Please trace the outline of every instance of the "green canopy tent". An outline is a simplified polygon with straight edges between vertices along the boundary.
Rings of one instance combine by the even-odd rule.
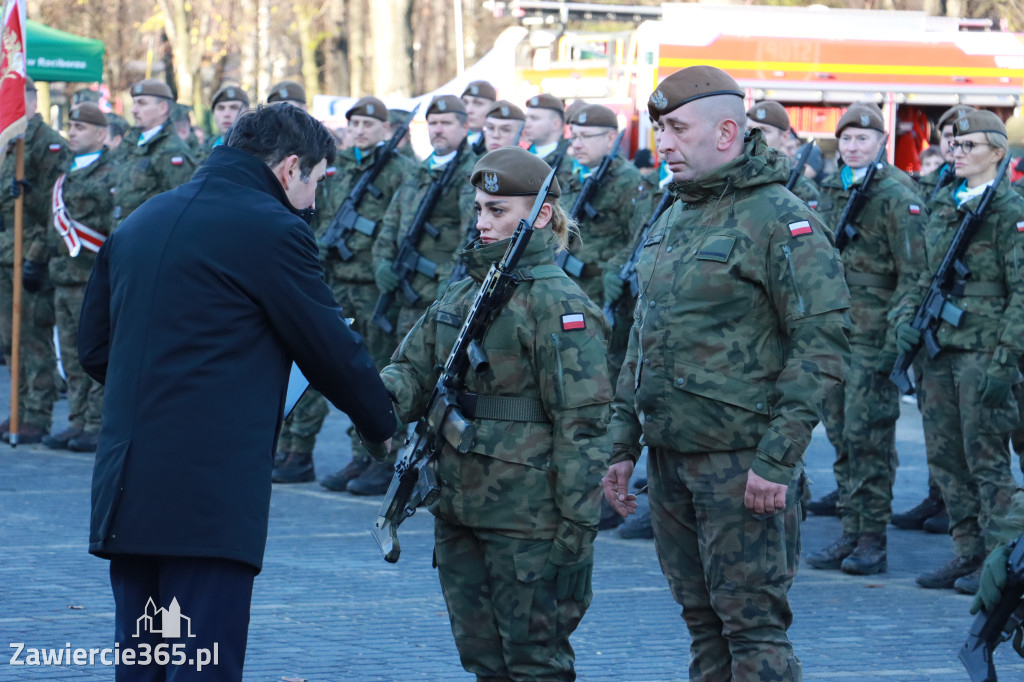
[[[26,23],[26,54],[28,75],[37,81],[87,83],[102,81],[104,45],[102,41],[82,37],[61,31],[29,19]]]

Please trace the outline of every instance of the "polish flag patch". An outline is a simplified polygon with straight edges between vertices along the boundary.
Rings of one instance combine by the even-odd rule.
[[[921,211],[920,206],[918,205],[910,205],[909,208],[909,213],[912,215],[919,215]]]
[[[586,325],[584,315],[581,313],[564,314],[561,317],[563,331],[567,331],[581,329],[585,329]]]
[[[48,151],[53,152],[58,152],[62,149],[62,145],[58,143],[54,143],[56,144],[50,144],[48,147]]]
[[[331,177],[335,175],[337,170],[335,166],[331,166],[327,168],[326,169],[325,173],[326,177]]]
[[[1015,224],[1018,232],[1024,232],[1024,221],[1021,221]]]
[[[792,236],[798,236],[808,234],[812,232],[811,226],[809,221],[797,221],[799,222],[790,223],[788,226]]]
[[[818,208],[819,202],[816,200],[812,200],[808,202],[808,206],[813,210],[817,210]]]
[[[171,158],[171,164],[175,166],[179,166],[183,165],[184,159],[180,156],[176,156]]]

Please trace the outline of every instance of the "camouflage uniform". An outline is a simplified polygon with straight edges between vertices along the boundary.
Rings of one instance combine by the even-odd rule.
[[[54,299],[62,362],[66,376],[70,426],[88,433],[98,433],[102,416],[103,386],[88,376],[78,362],[78,322],[87,283],[96,259],[96,253],[83,247],[77,256],[73,257],[51,221],[48,232],[52,256],[49,261],[49,276],[55,287]],[[110,191],[117,166],[105,146],[99,158],[84,168],[70,170],[70,162],[63,169],[66,174],[62,194],[68,215],[75,220],[103,234],[108,234],[113,201]]]
[[[53,343],[54,308],[52,283],[46,282],[42,290],[35,293],[22,289],[21,308],[19,410],[20,424],[38,427],[45,432],[50,428],[53,404],[56,399],[55,375],[56,359]],[[25,134],[24,169],[29,188],[23,195],[23,232],[22,253],[24,261],[44,263],[50,258],[47,240],[52,190],[68,154],[64,139],[36,114],[29,120]],[[0,340],[9,367],[12,339],[14,224],[15,201],[9,190],[15,175],[16,154],[13,142],[4,157],[0,173],[0,306]]]
[[[888,377],[896,358],[895,335],[887,317],[915,286],[923,264],[924,230],[927,214],[922,201],[892,175],[893,166],[885,165],[874,177],[867,200],[853,225],[861,236],[847,243],[841,257],[851,296],[851,355],[846,384],[830,394],[826,422],[838,454],[834,468],[840,494],[837,507],[846,534],[883,534],[891,518],[892,487],[897,465],[895,427],[899,414],[899,393]],[[819,211],[824,222],[835,230],[854,186],[846,188],[840,173],[825,179]]]
[[[600,311],[552,261],[552,239],[547,228],[534,234],[518,267],[525,276],[483,340],[492,368],[484,375],[468,374],[465,390],[486,395],[531,399],[542,412],[544,421],[475,419],[478,436],[465,456],[446,446],[435,465],[442,488],[439,501],[430,509],[435,516],[435,559],[462,665],[481,680],[574,680],[574,653],[568,639],[588,608],[593,593],[588,585],[583,601],[557,598],[556,581],[540,578],[554,545],[564,545],[571,551],[589,551],[596,533],[601,495],[600,487],[610,451],[607,424],[611,387],[605,364],[606,325]],[[399,347],[381,378],[397,397],[399,414],[408,421],[421,417],[427,400],[477,290],[491,263],[501,257],[509,242],[505,240],[462,252],[472,277],[453,285],[427,311]],[[583,313],[586,328],[565,331],[562,318],[571,313]]]
[[[1009,382],[1019,379],[1018,363],[1024,354],[1024,279],[1020,268],[1024,262],[1024,236],[1017,225],[1024,222],[1024,201],[1004,179],[963,259],[971,274],[963,296],[951,296],[951,302],[966,311],[959,328],[942,321],[936,335],[943,350],[937,357],[926,360],[922,382],[928,397],[923,416],[930,473],[940,487],[950,519],[950,528],[956,557],[981,557],[996,544],[990,532],[991,519],[1004,515],[1016,485],[1009,469],[1008,436],[1019,421],[1018,407],[1012,393],[1004,405],[994,409],[982,406],[980,385],[986,374]],[[950,191],[942,191],[931,206],[931,215],[925,231],[927,267],[897,322],[909,322],[964,215]],[[978,196],[964,204],[968,208],[978,204]]]
[[[640,444],[649,446],[648,475],[652,522],[660,563],[692,636],[690,678],[697,680],[799,680],[801,668],[786,634],[793,617],[786,597],[798,567],[800,510],[797,497],[803,457],[827,390],[843,379],[849,297],[830,235],[813,212],[784,189],[786,166],[757,130],[750,132],[742,155],[698,179],[669,187],[678,199],[655,225],[639,264],[641,287],[628,349],[613,405],[614,462],[637,458]],[[789,488],[785,510],[761,520],[743,506],[748,471]]]
[[[164,123],[160,130],[142,146],[138,145],[141,132],[135,127],[128,133],[119,148],[124,150],[119,159],[120,164],[114,181],[114,208],[112,216],[111,230],[115,229],[133,211],[151,197],[174,188],[190,179],[196,166],[187,146],[175,133],[170,121]]]
[[[811,208],[817,210],[819,207],[819,202],[822,194],[821,190],[815,182],[803,175],[800,175],[791,191],[799,198]]]

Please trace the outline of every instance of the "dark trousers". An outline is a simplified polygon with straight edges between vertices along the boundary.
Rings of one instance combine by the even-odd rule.
[[[233,681],[242,680],[253,582],[256,571],[252,566],[230,559],[126,555],[113,557],[110,563],[111,585],[115,603],[115,640],[120,651],[116,674],[117,681],[176,682],[195,679]],[[134,658],[133,664],[125,664],[128,658]]]

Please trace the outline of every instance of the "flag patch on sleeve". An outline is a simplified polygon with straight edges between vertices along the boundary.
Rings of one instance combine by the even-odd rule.
[[[913,204],[909,206],[909,213],[912,215],[919,215],[921,211],[919,205],[915,205]]]
[[[798,236],[808,234],[812,232],[812,229],[809,221],[800,221],[788,224],[788,226],[792,236]]]
[[[58,152],[62,149],[62,145],[58,143],[54,143],[56,144],[50,144],[48,147],[48,151],[53,152]]]
[[[1024,221],[1021,221],[1016,223],[1016,227],[1018,232],[1024,232]]]
[[[585,329],[586,325],[584,315],[581,313],[564,314],[561,317],[563,331],[567,331],[581,329]]]
[[[171,158],[171,164],[175,166],[179,166],[183,165],[184,159],[180,156],[176,156]]]
[[[329,166],[328,168],[327,166],[325,173],[326,177],[332,177],[336,174],[336,170],[337,170],[335,166]]]
[[[818,208],[819,202],[816,200],[811,200],[807,202],[809,207],[813,210],[817,210]]]

